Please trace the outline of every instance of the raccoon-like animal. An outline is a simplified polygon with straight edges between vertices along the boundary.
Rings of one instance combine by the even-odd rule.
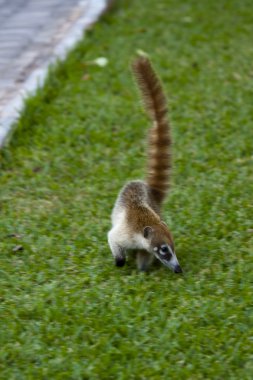
[[[143,98],[145,108],[152,121],[153,125],[149,132],[148,149],[148,167],[146,181],[136,180],[127,183],[120,192],[116,201],[112,214],[112,227],[108,234],[108,240],[116,266],[123,266],[125,263],[127,250],[137,250],[137,265],[139,270],[146,271],[155,257],[159,260],[166,266],[170,268],[176,273],[183,273],[175,253],[175,249],[171,232],[161,217],[160,213],[162,204],[167,194],[169,183],[171,164],[171,140],[170,127],[167,118],[167,103],[160,83],[148,58],[144,57],[140,57],[133,64],[133,70]]]

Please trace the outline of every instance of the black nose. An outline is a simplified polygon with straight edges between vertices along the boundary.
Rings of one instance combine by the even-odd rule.
[[[182,273],[183,272],[180,266],[181,265],[176,265],[176,267],[174,269],[174,273]]]

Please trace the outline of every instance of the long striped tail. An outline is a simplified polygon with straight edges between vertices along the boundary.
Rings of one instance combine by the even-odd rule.
[[[144,57],[140,57],[132,65],[134,74],[142,94],[145,108],[147,112],[154,124],[149,133],[148,156],[148,160],[147,183],[149,186],[157,203],[161,204],[165,197],[169,188],[169,183],[171,167],[171,147],[172,143],[171,139],[170,128],[167,118],[167,102],[160,82],[148,58]]]

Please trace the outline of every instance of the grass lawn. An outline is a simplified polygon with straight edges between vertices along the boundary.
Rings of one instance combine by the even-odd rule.
[[[53,69],[44,88],[28,100],[10,144],[1,152],[0,305],[1,330],[0,337],[0,379],[61,379],[86,380],[115,379],[119,380],[158,379],[253,379],[253,324],[252,295],[253,253],[253,64],[253,23],[252,2],[248,0],[215,1],[137,0],[118,0],[114,10],[103,18],[85,37],[64,63]],[[170,104],[170,117],[173,127],[173,187],[164,208],[164,218],[174,233],[177,255],[184,270],[184,276],[176,275],[163,266],[156,266],[147,274],[137,273],[134,260],[129,260],[125,267],[116,269],[107,243],[111,210],[117,193],[126,180],[144,177],[145,162],[145,137],[149,123],[140,104],[129,66],[138,49],[148,52],[163,82]],[[110,62],[103,68],[88,63],[99,57],[106,57]]]

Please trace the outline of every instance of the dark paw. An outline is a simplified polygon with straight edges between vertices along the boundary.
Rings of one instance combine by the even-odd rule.
[[[125,265],[125,261],[126,261],[124,257],[117,257],[119,258],[115,258],[115,265],[118,267],[123,267]]]

